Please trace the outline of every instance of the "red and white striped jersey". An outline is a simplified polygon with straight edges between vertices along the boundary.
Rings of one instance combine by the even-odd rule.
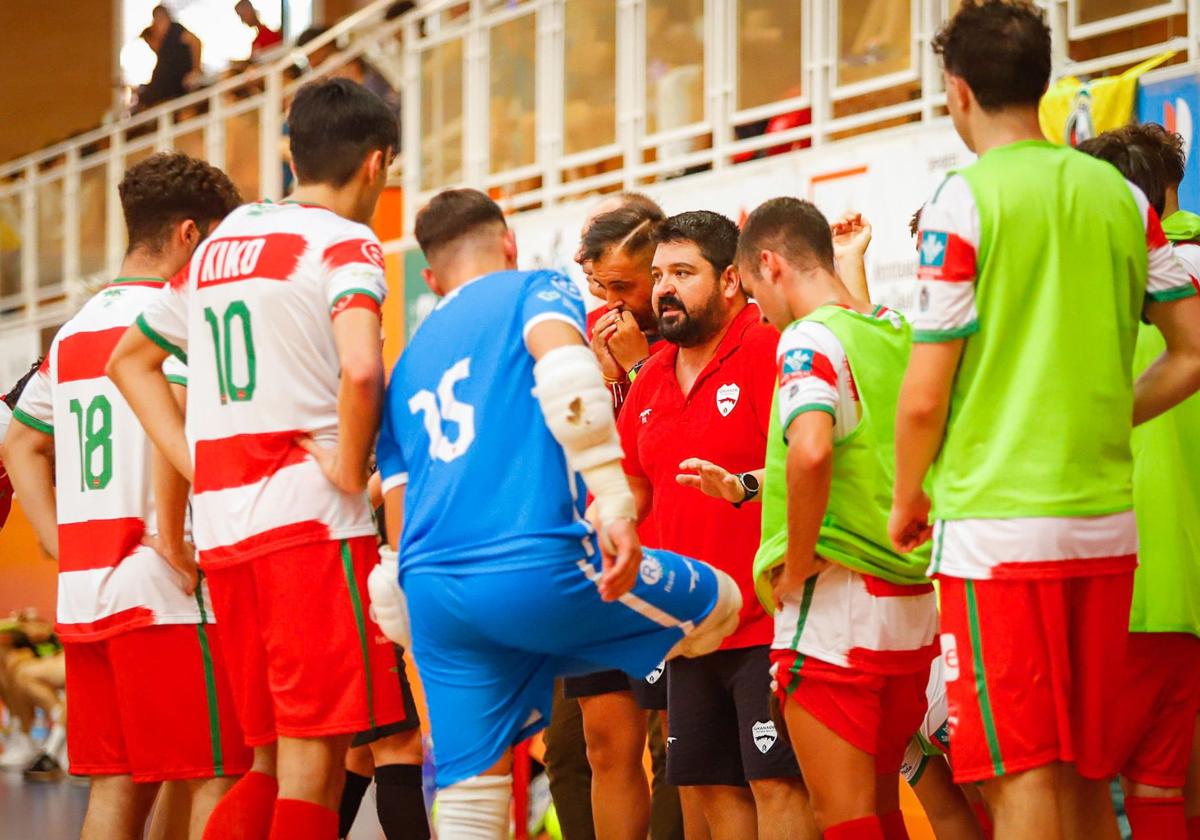
[[[373,534],[375,528],[366,495],[342,493],[326,479],[316,462],[295,442],[298,435],[309,433],[320,445],[335,445],[338,435],[337,401],[340,367],[332,326],[333,318],[350,307],[368,307],[378,311],[386,292],[382,249],[373,231],[323,208],[293,203],[244,205],[229,215],[197,250],[189,265],[153,300],[136,323],[149,338],[187,363],[190,373],[186,429],[194,463],[193,531],[202,567],[229,565],[297,545]]]
[[[166,285],[162,279],[124,278],[113,282],[61,328],[37,373],[28,382],[14,413],[15,420],[54,436],[59,547],[57,631],[62,638],[77,641],[95,640],[154,624],[196,623],[209,620],[213,612],[203,585],[196,596],[186,595],[164,559],[140,541],[157,530],[151,476],[152,444],[120,392],[104,373],[111,351],[145,306]],[[163,367],[170,380],[186,385],[186,368],[171,358]]]

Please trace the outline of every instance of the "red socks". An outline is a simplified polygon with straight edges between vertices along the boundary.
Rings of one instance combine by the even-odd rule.
[[[267,774],[250,771],[223,796],[214,809],[204,831],[203,840],[267,840],[279,785],[275,777]]]
[[[994,825],[990,813],[985,804],[981,801],[975,801],[970,804],[978,823],[986,840],[993,840],[994,834]]]
[[[879,819],[884,837],[888,840],[910,840],[905,823],[902,812],[898,810],[887,814],[879,816]]]
[[[1124,802],[1126,814],[1128,818],[1134,840],[1187,840],[1188,828],[1184,808],[1184,799],[1180,797],[1168,797],[1158,798],[1127,796]]]
[[[826,840],[888,840],[889,835],[885,835],[879,817],[872,815],[845,822],[826,828],[821,836]]]
[[[270,840],[336,840],[337,836],[339,816],[337,812],[307,801],[283,798],[276,800],[273,819],[270,828]]]

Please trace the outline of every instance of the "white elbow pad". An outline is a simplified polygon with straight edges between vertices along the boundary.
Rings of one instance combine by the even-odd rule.
[[[601,521],[605,523],[621,518],[636,519],[636,507],[621,465],[622,452],[613,417],[611,398],[592,351],[583,344],[554,348],[542,357],[534,367],[535,395],[539,400],[549,429],[563,448],[569,466],[580,473],[595,499]]]

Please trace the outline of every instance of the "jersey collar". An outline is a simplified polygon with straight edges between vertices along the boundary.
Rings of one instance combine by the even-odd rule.
[[[111,281],[109,286],[136,286],[156,288],[162,288],[166,283],[166,279],[159,277],[118,277]]]

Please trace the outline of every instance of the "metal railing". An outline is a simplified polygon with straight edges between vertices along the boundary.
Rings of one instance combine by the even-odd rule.
[[[125,235],[116,188],[127,166],[158,150],[180,149],[225,167],[246,198],[282,198],[287,177],[283,122],[290,97],[312,74],[376,72],[400,91],[403,151],[393,175],[408,208],[419,207],[435,190],[464,183],[487,189],[509,210],[552,206],[596,191],[640,186],[695,171],[728,168],[749,157],[835,142],[845,137],[905,123],[933,121],[945,114],[941,70],[929,47],[933,33],[958,4],[953,0],[435,0],[399,18],[386,19],[389,0],[379,0],[303,47],[200,91],[0,166],[0,338],[16,330],[46,330],[66,320],[92,289],[116,273],[123,253]],[[1055,74],[1102,74],[1172,48],[1192,62],[1200,58],[1200,0],[1041,0],[1051,13]],[[406,235],[414,213],[405,212]]]

